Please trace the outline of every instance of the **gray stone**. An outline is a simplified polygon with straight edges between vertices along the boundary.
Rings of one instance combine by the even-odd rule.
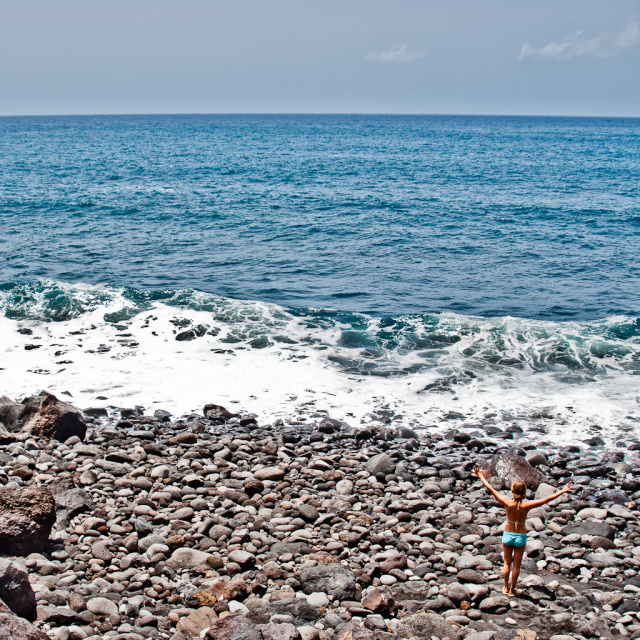
[[[291,617],[296,625],[313,624],[320,616],[320,611],[315,607],[310,605],[306,600],[298,598],[291,598],[272,602],[266,607],[259,610],[271,619],[276,615],[281,616],[287,615]]]
[[[64,529],[68,526],[71,519],[82,513],[92,513],[95,509],[95,505],[90,496],[85,490],[75,486],[71,480],[65,479],[61,479],[50,483],[47,487],[54,496],[56,511],[56,526],[60,529]]]
[[[94,558],[102,560],[108,563],[113,559],[114,555],[108,548],[108,541],[100,541],[93,544],[91,550],[92,555]]]
[[[459,571],[456,575],[457,580],[463,583],[482,584],[486,584],[486,578],[479,572],[472,569],[464,569]]]
[[[554,487],[549,484],[542,482],[538,487],[535,493],[534,499],[537,500],[544,499],[558,492],[558,488]],[[570,498],[566,495],[568,494],[564,494],[554,500],[554,504],[558,504],[568,502]]]
[[[298,507],[298,511],[301,517],[305,520],[309,522],[315,522],[319,517],[319,513],[317,509],[311,505],[307,504],[303,504]]]
[[[171,568],[175,570],[190,569],[197,566],[206,565],[210,555],[208,553],[194,549],[182,547],[174,551],[171,557],[166,564]]]
[[[447,595],[450,600],[455,604],[459,606],[462,601],[470,602],[471,598],[469,591],[465,586],[457,582],[453,582],[448,585],[447,590]]]
[[[561,532],[564,537],[571,534],[577,534],[581,536],[598,536],[614,540],[616,531],[614,527],[609,524],[591,521],[586,521],[578,525],[568,525],[562,528]]]
[[[622,560],[612,554],[606,553],[590,553],[585,556],[585,560],[592,566],[598,568],[617,567],[623,564]]]
[[[16,563],[15,563],[0,557],[0,598],[9,608],[15,614],[30,621],[35,620],[36,614],[36,599],[30,583],[28,573]]]
[[[0,600],[0,640],[50,640],[48,635],[38,629],[26,620],[12,613],[8,607]]]
[[[437,638],[452,637],[456,636],[456,628],[452,626],[442,617],[436,614],[426,613],[419,613],[402,618],[397,629],[397,635],[401,638],[415,638],[427,640],[431,640],[432,636],[436,636]]]
[[[526,456],[526,460],[530,465],[534,467],[542,465],[548,466],[548,461],[545,455],[538,451],[534,451]]]
[[[381,453],[370,458],[365,465],[366,470],[372,475],[375,475],[381,473],[386,476],[394,473],[396,468],[396,464],[386,453]]]
[[[228,558],[229,562],[234,562],[238,564],[245,569],[254,566],[256,562],[256,559],[254,555],[250,553],[243,550],[235,550],[228,553]]]
[[[260,631],[264,640],[300,640],[301,636],[300,633],[294,624],[287,623],[281,624],[275,624],[273,621],[265,625],[257,625]]]
[[[284,479],[285,474],[284,470],[278,467],[266,467],[253,472],[255,479],[263,481],[264,480],[272,480],[276,481]]]
[[[118,607],[113,601],[103,597],[96,597],[88,600],[86,604],[87,610],[96,615],[103,616],[118,615]]]
[[[307,543],[301,542],[276,542],[271,547],[269,551],[279,557],[285,554],[290,553],[295,556],[298,555],[304,555],[311,552],[311,548]]]
[[[307,568],[302,570],[299,576],[299,582],[301,583],[303,592],[308,595],[314,592],[321,592],[334,597],[338,600],[346,600],[353,597],[355,593],[356,581],[356,577],[352,570],[340,564],[328,564]]]
[[[493,569],[493,565],[484,555],[475,555],[464,553],[458,560],[456,564],[458,571],[469,569],[475,570],[479,568],[483,570],[489,570]]]
[[[227,536],[227,538],[230,538],[233,531],[231,528],[219,524],[213,526],[209,531],[208,535],[211,539],[216,541],[223,537],[223,536]]]
[[[497,595],[497,596],[486,598],[481,602],[479,607],[481,611],[489,613],[494,612],[500,609],[509,607],[509,600],[508,596],[504,595]]]

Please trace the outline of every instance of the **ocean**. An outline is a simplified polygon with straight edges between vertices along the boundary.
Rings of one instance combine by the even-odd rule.
[[[17,399],[45,388],[83,408],[95,406],[162,408],[181,416],[211,402],[249,411],[263,420],[306,421],[326,414],[354,425],[399,424],[432,430],[518,427],[539,433],[541,440],[565,443],[598,436],[611,446],[636,440],[640,434],[640,119],[436,116],[152,115],[0,118],[0,393]]]

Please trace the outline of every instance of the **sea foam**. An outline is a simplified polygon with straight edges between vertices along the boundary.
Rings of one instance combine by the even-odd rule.
[[[598,321],[557,323],[515,318],[482,318],[448,313],[419,316],[376,317],[326,309],[289,309],[262,302],[236,300],[192,290],[147,291],[120,287],[41,282],[10,286],[0,293],[0,390],[14,399],[44,389],[70,398],[78,407],[97,406],[164,408],[178,415],[200,410],[209,401],[249,411],[262,420],[296,420],[328,415],[359,426],[374,422],[406,425],[433,430],[517,426],[540,433],[540,438],[568,444],[597,434],[610,443],[637,438],[640,415],[640,397],[637,384],[640,367],[640,323],[635,318],[617,317]]]

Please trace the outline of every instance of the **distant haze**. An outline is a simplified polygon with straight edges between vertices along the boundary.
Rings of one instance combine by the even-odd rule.
[[[124,113],[431,113],[640,116],[640,6],[633,0],[404,0],[235,0],[109,0],[2,0],[0,7],[0,115]]]

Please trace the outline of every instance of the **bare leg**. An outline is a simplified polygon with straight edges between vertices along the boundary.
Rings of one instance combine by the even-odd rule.
[[[506,594],[509,590],[509,576],[511,568],[513,547],[503,544],[504,565],[503,566],[504,588],[503,590]]]
[[[511,579],[511,584],[510,595],[516,595],[516,584],[519,576],[521,565],[525,550],[525,545],[514,548],[513,557],[513,569]]]

